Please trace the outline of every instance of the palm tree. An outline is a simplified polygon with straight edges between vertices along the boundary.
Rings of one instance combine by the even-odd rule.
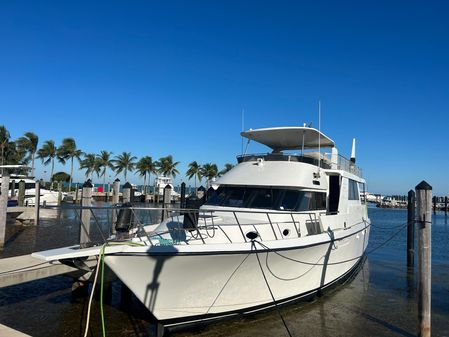
[[[148,186],[151,180],[151,173],[155,173],[156,171],[155,163],[152,161],[152,157],[148,156],[144,156],[137,162],[136,166],[137,172],[142,177],[143,175],[144,179],[144,188],[145,194],[147,191],[146,177],[148,173],[148,177],[149,176],[148,182]]]
[[[201,172],[201,167],[196,161],[192,161],[194,162],[189,163],[188,168],[189,166],[188,172],[187,170],[186,175],[190,180],[193,176],[194,177],[195,187],[195,192],[197,188],[197,177],[200,182],[202,177]]]
[[[234,167],[234,165],[229,163],[226,163],[224,169],[219,172],[218,174],[219,176],[223,175],[229,171]]]
[[[10,136],[10,134],[6,127],[2,125],[0,127],[0,138],[1,158],[1,164],[4,165],[5,159],[5,150],[9,142]]]
[[[114,170],[114,167],[112,157],[111,159],[112,152],[110,152],[103,150],[103,152],[102,150],[98,156],[97,154],[97,159],[99,167],[100,170],[101,168],[101,174],[99,175],[103,177],[103,190],[105,193],[105,186],[106,174],[107,168]]]
[[[19,150],[22,151],[27,154],[31,160],[32,167],[31,168],[32,176],[35,176],[35,156],[38,149],[38,145],[39,139],[37,135],[32,132],[26,132],[23,136],[19,138],[16,142]]]
[[[97,159],[96,155],[92,153],[90,153],[84,155],[84,159],[80,161],[80,168],[86,170],[85,174],[86,178],[88,178],[92,179],[92,174],[95,172],[98,176],[99,172],[99,162]]]
[[[163,175],[167,177],[175,177],[179,172],[176,168],[176,166],[180,163],[178,162],[173,162],[173,156],[169,155],[165,157],[161,157],[156,163],[156,165],[158,173]]]
[[[69,192],[71,191],[71,187],[73,178],[73,161],[75,157],[80,163],[80,158],[83,153],[79,148],[78,150],[75,140],[72,138],[64,138],[61,145],[58,149],[58,153],[60,157],[64,158],[66,162],[69,158],[71,162],[70,178],[69,185]]]
[[[4,148],[3,153],[4,159],[3,157],[4,164],[9,165],[15,165],[19,164],[22,165],[26,165],[28,160],[26,154],[17,147],[15,142],[14,141],[10,141],[8,142],[7,142]]]
[[[205,163],[201,168],[201,174],[202,176],[207,178],[208,180],[208,188],[210,184],[210,182],[213,178],[217,177],[218,173],[218,169],[216,164],[209,163]]]
[[[122,152],[122,154],[115,157],[117,158],[113,160],[114,164],[114,168],[116,171],[116,175],[121,174],[119,173],[124,172],[125,183],[127,180],[127,173],[128,171],[132,172],[134,170],[135,166],[135,160],[138,159],[134,156],[131,156],[131,152]]]
[[[53,140],[48,140],[46,141],[45,141],[42,147],[37,152],[37,158],[41,158],[43,165],[47,165],[51,163],[51,172],[50,177],[54,176],[53,175],[54,169],[54,162],[55,158],[64,165],[65,162],[64,158],[59,155],[57,149]],[[53,186],[54,185],[51,185],[51,190]]]

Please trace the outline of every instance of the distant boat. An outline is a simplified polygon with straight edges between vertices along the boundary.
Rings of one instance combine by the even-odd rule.
[[[24,180],[25,184],[25,197],[24,201],[25,205],[31,206],[35,206],[35,197],[36,193],[35,189],[36,181],[31,177],[26,175],[20,174],[10,174],[9,180],[10,184],[9,197],[11,197],[12,180],[16,181],[15,182],[15,199],[17,198],[19,190],[19,182]],[[40,204],[43,205],[49,205],[47,206],[57,205],[58,199],[58,191],[53,191],[40,187]],[[63,201],[67,199],[67,193],[62,192]],[[2,176],[0,174],[0,186],[3,180]],[[15,166],[21,167],[19,164]],[[13,202],[10,203],[13,204]]]
[[[172,199],[181,197],[179,193],[175,191],[173,183],[171,178],[161,175],[162,176],[157,176],[154,180],[154,189],[155,193],[161,196],[164,194],[164,190],[167,185],[169,185],[171,189],[171,193]]]
[[[170,216],[156,227],[144,226],[137,231],[133,227],[128,233],[132,235],[126,242],[109,238],[114,243],[105,246],[104,261],[111,269],[162,324],[171,325],[252,312],[307,296],[329,286],[351,274],[361,260],[369,241],[370,223],[365,202],[359,195],[364,191],[365,181],[355,163],[355,156],[350,160],[339,156],[333,141],[318,130],[306,127],[278,127],[242,132],[242,136],[270,147],[273,152],[264,154],[244,154],[238,157],[238,164],[212,184],[215,192],[199,210],[170,211]],[[47,261],[72,261],[99,254],[101,247],[83,248],[74,246],[32,254]],[[333,149],[330,157],[321,153],[322,147]],[[156,185],[161,192],[162,185]]]

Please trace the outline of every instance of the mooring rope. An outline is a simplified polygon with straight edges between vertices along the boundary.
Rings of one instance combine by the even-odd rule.
[[[254,248],[257,260],[263,277],[266,285],[268,289],[276,309],[285,328],[289,337],[293,337],[284,318],[277,304],[277,302],[272,291],[267,279],[261,263],[259,258],[257,249],[255,246],[255,240],[251,240],[252,246],[252,248]]]

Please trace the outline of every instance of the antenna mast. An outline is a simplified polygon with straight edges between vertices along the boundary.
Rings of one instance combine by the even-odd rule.
[[[319,130],[318,139],[318,164],[319,162],[318,169],[318,174],[320,169],[321,163],[321,133],[320,129],[321,123],[321,102],[319,99],[318,104],[318,132]]]
[[[242,128],[242,132],[244,132],[244,109],[242,109],[241,116],[241,122]],[[244,140],[242,135],[241,140],[241,153],[243,156],[244,152]]]

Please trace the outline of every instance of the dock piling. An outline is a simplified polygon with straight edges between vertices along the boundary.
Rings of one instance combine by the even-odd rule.
[[[408,214],[407,221],[408,219],[407,234],[407,267],[411,268],[414,267],[414,244],[415,222],[415,193],[412,189],[408,193],[408,207],[407,205]]]
[[[186,186],[185,182],[182,182],[181,185],[181,189],[180,204],[180,208],[185,208],[186,206]]]
[[[163,206],[162,217],[162,221],[167,218],[168,215],[166,209],[170,203],[171,201],[171,187],[168,183],[164,188],[163,193]]]
[[[416,217],[418,221],[418,262],[418,302],[419,336],[424,337],[431,337],[431,238],[432,208],[432,188],[427,182],[423,181],[416,186],[417,208],[417,212]]]
[[[60,206],[62,202],[62,183],[63,182],[59,181],[57,186],[58,190],[58,194],[57,205]]]
[[[122,197],[123,203],[126,203],[131,202],[131,195],[132,185],[128,182],[126,182],[123,186]]]
[[[81,213],[80,234],[80,245],[82,246],[86,244],[90,241],[90,225],[91,213],[90,209],[82,209]],[[93,186],[90,180],[87,180],[83,185],[82,190],[81,203],[82,207],[91,207],[92,203],[92,188]]]
[[[113,185],[113,189],[112,202],[114,204],[118,204],[119,202],[119,193],[120,185],[120,181],[118,178],[114,181]]]
[[[9,184],[9,174],[7,170],[3,170],[3,171],[0,200],[0,248],[1,250],[4,246],[6,235],[6,229],[7,209],[8,196]]]
[[[109,182],[107,185],[107,191],[108,192],[104,191],[105,195],[105,201],[108,202],[109,200],[110,193],[111,189],[111,185]]]
[[[39,225],[40,209],[40,188],[41,184],[40,181],[36,181],[35,184],[35,197],[34,216],[34,225]]]
[[[113,182],[112,193],[112,204],[114,205],[119,203],[119,193],[120,185],[120,181],[118,178]],[[112,225],[111,231],[114,235],[115,231],[115,226],[117,219],[117,210],[113,208],[112,211]]]
[[[24,206],[25,194],[25,182],[24,180],[20,180],[18,184],[18,205],[19,207],[23,207]]]
[[[75,198],[74,202],[75,204],[79,202],[78,201],[79,187],[77,183],[75,186]]]
[[[15,197],[16,193],[15,194],[16,185],[16,181],[13,179],[11,182],[11,197]]]

